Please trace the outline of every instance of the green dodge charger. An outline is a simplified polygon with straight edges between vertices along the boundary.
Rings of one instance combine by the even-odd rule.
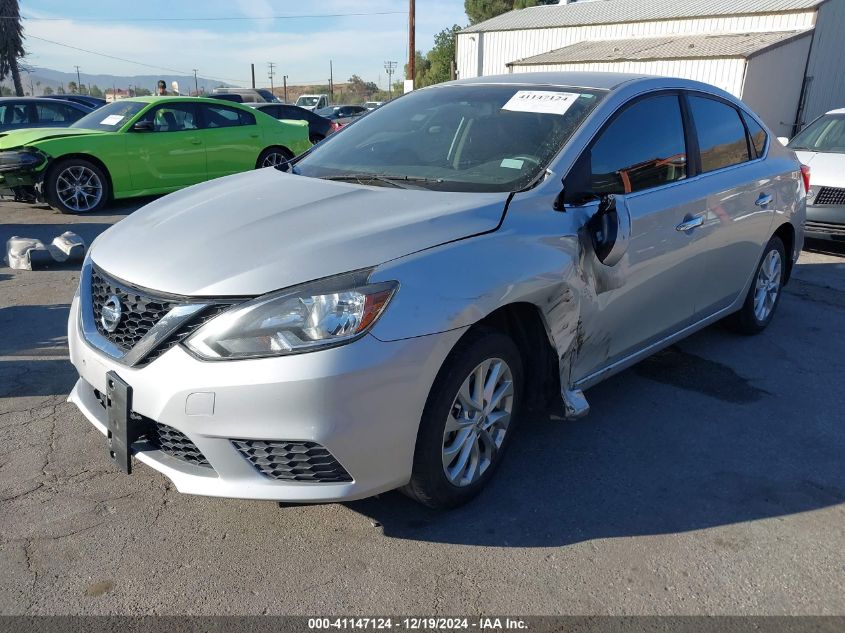
[[[303,121],[280,121],[259,111],[233,103],[213,99],[182,97],[143,97],[118,101],[97,109],[66,128],[38,128],[18,130],[0,134],[0,187],[34,187],[38,198],[64,213],[95,212],[112,199],[167,193],[207,180],[252,169],[277,165],[310,148],[308,125]]]

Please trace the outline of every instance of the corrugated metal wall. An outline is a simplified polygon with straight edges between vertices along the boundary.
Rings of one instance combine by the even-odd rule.
[[[712,84],[737,96],[741,96],[746,64],[745,59],[702,59],[694,60],[627,61],[623,62],[559,64],[536,66],[513,66],[513,72],[550,72],[573,71],[609,72],[626,72],[679,77],[701,81]]]
[[[828,110],[845,107],[845,0],[832,0],[821,5],[810,56],[810,60],[806,75],[813,78],[809,84],[802,118],[804,123],[808,123]]]
[[[766,123],[776,135],[790,137],[798,108],[801,89],[811,39],[810,35],[766,51],[748,60],[746,75],[741,97]]]
[[[482,65],[479,73],[479,33],[458,34],[457,66],[460,78],[508,73],[507,64],[513,61],[559,48],[585,40],[606,40],[679,34],[762,32],[810,28],[814,25],[815,10],[786,14],[769,14],[699,19],[685,19],[635,23],[508,31],[483,33],[483,45],[481,49]],[[833,0],[823,5],[839,4],[841,0]]]

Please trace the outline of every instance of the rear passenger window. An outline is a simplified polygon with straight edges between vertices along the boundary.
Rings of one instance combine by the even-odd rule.
[[[738,112],[735,108],[723,102],[704,97],[690,96],[690,104],[699,142],[703,172],[708,172],[744,162],[749,160],[749,154],[745,128]]]
[[[231,127],[255,124],[255,119],[252,114],[241,110],[224,106],[212,105],[205,104],[204,108],[206,121],[205,122],[205,128],[214,128]]]
[[[661,95],[640,100],[624,109],[602,133],[592,148],[592,188],[595,193],[621,194],[639,191],[683,179],[687,177],[687,157],[682,116],[678,97],[674,95]]]
[[[752,118],[743,112],[742,115],[749,133],[749,135],[751,142],[751,148],[755,158],[760,158],[763,154],[767,137],[766,133],[760,125]]]

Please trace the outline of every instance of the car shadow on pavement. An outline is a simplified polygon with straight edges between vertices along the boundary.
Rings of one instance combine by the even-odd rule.
[[[2,359],[0,363],[0,398],[15,397],[54,396],[64,396],[70,393],[77,379],[77,374],[74,368],[67,359],[53,360],[10,360]]]
[[[845,446],[841,430],[831,430],[831,420],[800,420],[778,412],[780,399],[790,395],[773,394],[743,381],[731,368],[686,353],[677,346],[593,388],[588,395],[595,408],[586,419],[565,422],[559,414],[536,415],[521,428],[502,466],[479,497],[465,506],[449,512],[434,512],[395,492],[346,505],[380,525],[387,537],[457,544],[506,547],[549,547],[596,539],[682,532],[794,514],[845,503],[845,468],[841,467]],[[707,341],[732,335],[713,332],[704,335]],[[674,401],[666,408],[661,396]]]
[[[0,357],[57,357],[66,358],[68,354],[66,333],[70,306],[66,304],[56,304],[54,305],[23,305],[0,307],[0,332],[5,333],[0,338]]]

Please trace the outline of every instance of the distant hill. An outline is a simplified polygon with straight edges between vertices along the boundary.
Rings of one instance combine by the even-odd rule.
[[[103,91],[114,87],[126,89],[131,86],[135,86],[153,91],[159,79],[166,81],[169,91],[172,81],[177,81],[181,92],[186,93],[194,90],[194,77],[168,74],[122,76],[106,74],[93,74],[81,73],[81,83],[86,86],[97,86]],[[47,68],[35,67],[29,67],[30,72],[21,74],[26,93],[33,91],[36,96],[41,95],[45,87],[49,86],[54,92],[59,92],[63,86],[66,91],[68,83],[77,81],[77,76],[75,72],[63,72]],[[224,82],[199,77],[197,82],[200,89],[210,92],[213,88],[223,85],[229,85]],[[11,79],[8,78],[1,83],[5,86],[11,86]]]

